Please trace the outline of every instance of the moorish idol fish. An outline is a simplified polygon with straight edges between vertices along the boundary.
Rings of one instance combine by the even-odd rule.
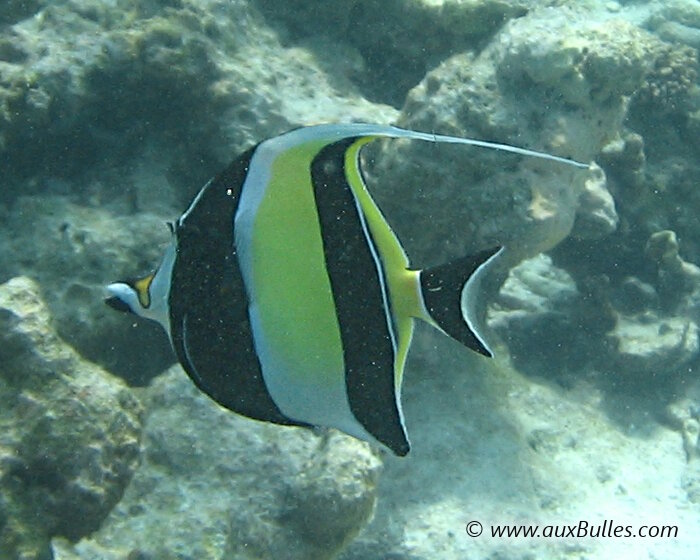
[[[244,416],[277,424],[332,427],[363,440],[380,443],[402,457],[410,451],[400,400],[403,372],[416,318],[420,318],[480,354],[491,357],[474,305],[480,280],[502,251],[499,246],[425,270],[412,269],[402,246],[367,189],[360,167],[359,153],[362,147],[376,138],[400,138],[481,146],[588,167],[570,160],[506,145],[412,131],[377,124],[334,124],[300,128],[262,142],[244,152],[202,188],[183,215],[171,225],[172,239],[157,271],[143,278],[112,283],[107,288],[109,306],[160,322],[167,332],[179,361],[196,386],[221,405]]]

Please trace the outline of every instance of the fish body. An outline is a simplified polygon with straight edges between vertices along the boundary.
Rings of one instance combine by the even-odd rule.
[[[360,148],[378,137],[399,138],[478,145],[582,165],[557,157],[503,145],[369,124],[338,124],[300,128],[262,142],[239,155],[226,169],[207,183],[172,227],[172,239],[156,272],[142,279],[110,283],[107,302],[113,307],[153,319],[166,329],[179,362],[196,385],[219,404],[244,416],[277,424],[333,427],[358,438],[386,446],[398,455],[406,455],[410,449],[401,406],[402,377],[416,318],[424,320],[479,353],[492,356],[473,306],[480,281],[501,253],[500,246],[423,271],[412,269],[402,246],[367,189],[360,167]]]

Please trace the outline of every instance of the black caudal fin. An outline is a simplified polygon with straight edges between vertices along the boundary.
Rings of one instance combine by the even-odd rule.
[[[420,271],[420,280],[423,302],[430,317],[446,334],[473,350],[489,357],[493,354],[480,331],[476,303],[480,281],[489,267],[503,250],[500,246],[471,255],[431,268]],[[462,296],[465,302],[463,311],[462,304]]]

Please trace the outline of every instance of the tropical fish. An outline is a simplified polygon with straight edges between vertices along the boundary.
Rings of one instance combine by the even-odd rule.
[[[250,418],[286,425],[333,427],[362,440],[379,443],[402,457],[410,448],[401,407],[401,386],[415,318],[421,319],[482,355],[492,356],[474,306],[480,281],[502,252],[499,246],[425,270],[412,269],[399,241],[366,187],[358,159],[362,146],[380,137],[413,139],[494,148],[586,167],[570,160],[510,146],[372,124],[333,124],[299,128],[262,142],[244,152],[200,190],[184,214],[171,225],[172,238],[158,269],[144,278],[111,283],[107,288],[109,306],[157,321],[166,329],[179,362],[197,387],[222,406]]]

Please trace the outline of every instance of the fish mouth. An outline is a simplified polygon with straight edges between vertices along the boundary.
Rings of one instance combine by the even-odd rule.
[[[104,299],[104,303],[111,308],[117,311],[127,313],[131,313],[133,312],[129,305],[122,300],[116,296],[109,296]]]
[[[111,308],[119,312],[128,313],[134,313],[131,307],[119,294],[124,292],[119,288],[123,288],[124,285],[129,285],[125,282],[117,282],[107,285],[104,289],[104,303]]]

